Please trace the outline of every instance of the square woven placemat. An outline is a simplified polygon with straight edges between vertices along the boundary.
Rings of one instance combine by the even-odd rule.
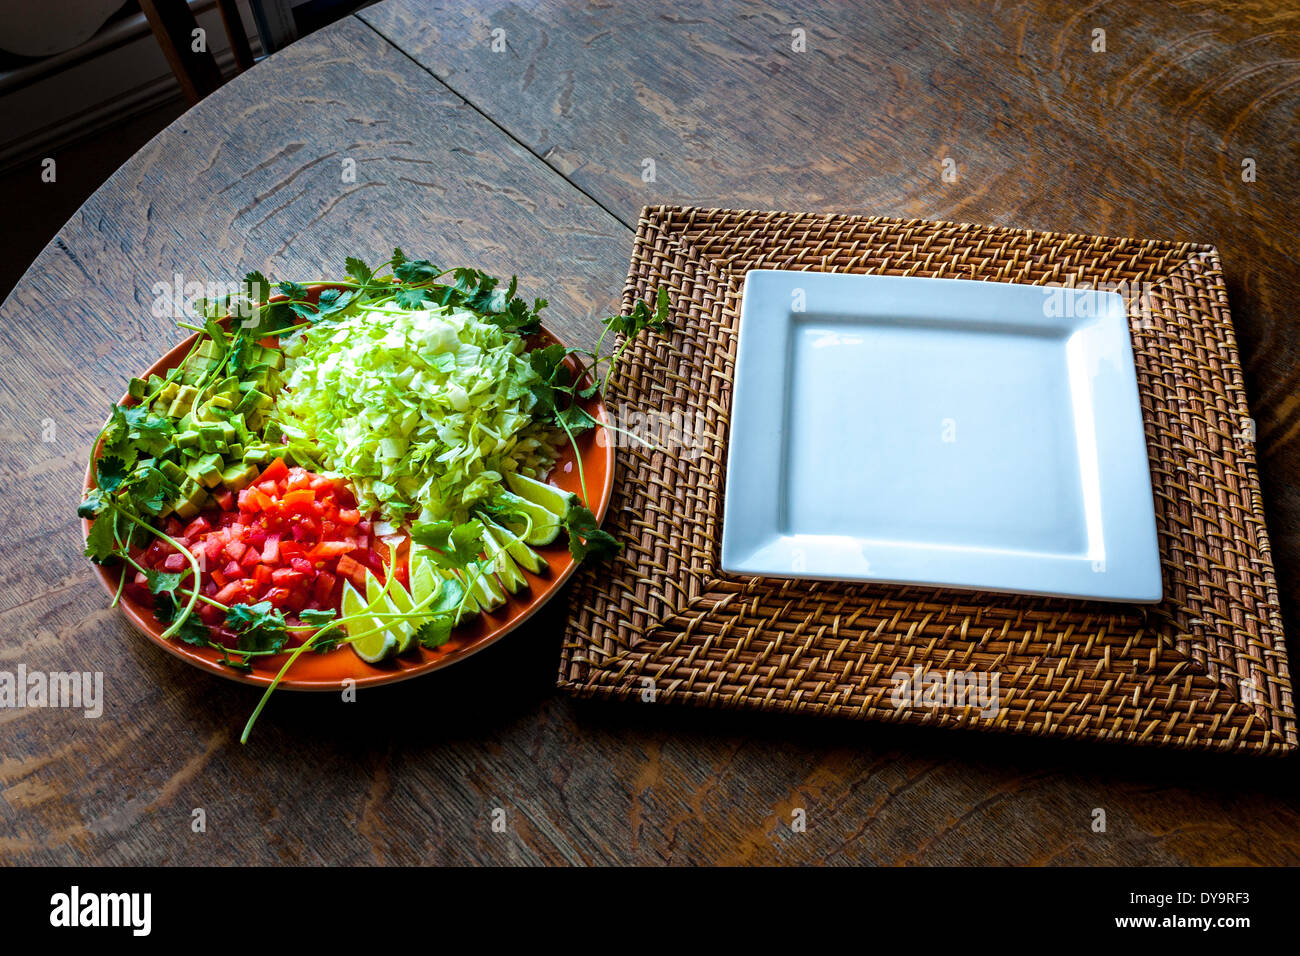
[[[607,400],[626,421],[631,413],[705,425],[692,446],[622,442],[607,526],[625,545],[613,561],[580,569],[573,592],[574,619],[563,649],[559,686],[580,695],[739,707],[1213,749],[1279,753],[1297,748],[1297,731],[1268,537],[1263,520],[1250,420],[1217,251],[1209,245],[1052,233],[919,220],[663,207],[643,209],[624,297],[624,311],[662,285],[670,293],[676,331],[641,337],[629,347]],[[1126,289],[1162,558],[1164,600],[1149,606],[898,586],[783,580],[727,574],[718,569],[731,391],[741,290],[746,271],[758,268],[899,275]],[[998,707],[897,705],[896,675],[997,674]]]

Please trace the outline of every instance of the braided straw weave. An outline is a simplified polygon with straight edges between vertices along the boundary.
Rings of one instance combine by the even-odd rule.
[[[607,526],[626,546],[610,563],[582,567],[574,589],[575,619],[564,646],[559,685],[577,694],[637,699],[653,686],[656,700],[788,711],[1202,748],[1279,752],[1296,748],[1297,732],[1270,551],[1254,462],[1253,435],[1217,251],[1208,245],[1062,234],[917,220],[661,207],[643,209],[623,303],[625,311],[663,285],[670,293],[676,332],[641,337],[629,348],[607,401],[618,410],[699,415],[708,432],[694,452],[624,443]],[[896,586],[767,579],[726,574],[718,569],[731,391],[742,281],[755,267],[1089,286],[1126,281],[1146,294],[1130,301],[1130,317],[1162,557],[1165,599],[1149,606]],[[987,716],[975,706],[901,708],[890,700],[896,674],[916,673],[970,671],[999,675],[999,707]]]

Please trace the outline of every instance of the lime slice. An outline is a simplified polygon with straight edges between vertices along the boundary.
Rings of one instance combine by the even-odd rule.
[[[470,591],[482,609],[489,612],[493,611],[505,604],[506,596],[490,573],[490,569],[480,562],[472,565],[466,573],[469,580]]]
[[[344,584],[342,604],[342,615],[347,618],[356,618],[345,625],[350,634],[366,634],[359,639],[350,642],[352,648],[360,658],[368,663],[378,663],[394,653],[397,647],[397,640],[386,630],[373,630],[381,625],[368,615],[369,607],[366,601],[350,582]]]
[[[520,496],[506,492],[501,494],[498,500],[510,509],[527,515],[531,520],[531,524],[526,535],[524,522],[509,516],[502,518],[516,535],[524,535],[523,539],[527,544],[540,546],[550,544],[558,536],[561,525],[560,518],[540,505]]]
[[[465,597],[461,606],[461,612],[455,624],[459,625],[472,618],[479,613],[481,609],[474,595],[473,590],[466,585],[466,575],[446,569],[441,569],[440,574],[445,578],[455,578],[464,588]]]
[[[420,604],[435,597],[441,588],[441,579],[436,573],[433,564],[427,558],[422,549],[413,546],[410,553],[409,568],[409,577],[411,584],[411,596],[414,604]]]
[[[492,534],[498,543],[505,543],[507,551],[519,566],[535,574],[544,574],[548,569],[548,563],[522,540],[506,529],[481,516],[480,519]]]
[[[372,614],[396,614],[410,609],[410,596],[395,579],[387,590],[369,570],[366,576],[366,598],[368,602],[367,611]],[[409,648],[416,629],[411,621],[386,618],[380,620],[394,637],[397,645],[397,653],[402,653]],[[405,609],[400,605],[401,598],[396,595],[403,595],[408,605]]]
[[[567,514],[576,496],[553,485],[516,473],[508,473],[505,477],[508,485],[515,494],[545,509],[558,518],[563,519]]]
[[[490,523],[484,522],[484,532],[483,539],[486,553],[492,556],[491,565],[502,585],[512,595],[528,587],[528,581],[522,574],[505,546],[505,541],[511,537],[508,532],[498,533]]]

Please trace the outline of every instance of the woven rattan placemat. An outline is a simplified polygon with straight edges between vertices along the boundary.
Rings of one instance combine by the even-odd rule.
[[[919,220],[661,207],[643,210],[623,302],[625,310],[663,285],[670,293],[677,331],[634,341],[607,400],[634,432],[659,436],[653,449],[623,440],[607,526],[626,546],[612,562],[583,567],[574,583],[574,620],[563,649],[560,686],[581,695],[740,707],[1204,748],[1275,752],[1295,749],[1297,733],[1268,537],[1264,526],[1250,420],[1217,251],[1208,245],[1039,232]],[[726,574],[718,569],[731,390],[741,287],[746,272],[759,267],[1100,287],[1127,293],[1162,555],[1165,599],[1158,606],[1140,606],[924,588],[782,580]]]

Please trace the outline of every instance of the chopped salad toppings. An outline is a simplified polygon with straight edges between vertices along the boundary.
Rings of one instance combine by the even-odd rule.
[[[317,285],[281,281],[273,302],[271,282],[255,271],[245,276],[243,294],[195,305],[202,324],[179,323],[198,333],[186,357],[164,375],[130,380],[127,400],[115,407],[91,450],[94,483],[77,510],[90,523],[85,552],[95,563],[123,565],[118,594],[152,604],[164,637],[215,650],[222,665],[247,672],[258,657],[283,654],[284,662],[244,729],[244,741],[270,695],[303,651],[331,652],[346,644],[365,662],[445,647],[453,628],[500,607],[549,567],[536,551],[565,530],[574,561],[606,555],[619,547],[589,511],[581,456],[576,456],[581,498],[545,482],[564,443],[598,425],[584,404],[609,382],[626,344],[645,330],[669,331],[667,294],[659,289],[653,308],[640,300],[627,315],[610,317],[594,350],[566,348],[541,335],[538,315],[546,300],[529,305],[493,278],[473,269],[445,270],[397,251],[378,269],[349,257],[346,279]],[[624,336],[612,354],[600,354],[609,332]]]

